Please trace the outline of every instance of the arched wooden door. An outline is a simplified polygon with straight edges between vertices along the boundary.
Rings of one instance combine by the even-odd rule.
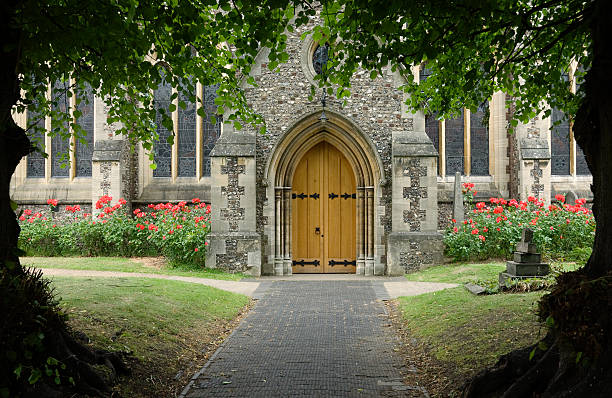
[[[305,154],[296,168],[292,185],[292,273],[356,273],[356,186],[354,172],[346,158],[333,145],[323,142],[314,147]]]

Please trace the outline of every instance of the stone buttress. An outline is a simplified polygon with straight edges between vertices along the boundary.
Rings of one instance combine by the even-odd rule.
[[[210,154],[211,160],[211,173],[213,180],[211,186],[211,231],[208,237],[208,244],[206,258],[206,267],[211,268],[221,268],[230,272],[242,272],[253,275],[261,275],[261,236],[256,231],[256,191],[255,180],[256,170],[255,147],[255,137],[250,134],[231,132],[224,132],[221,136]]]

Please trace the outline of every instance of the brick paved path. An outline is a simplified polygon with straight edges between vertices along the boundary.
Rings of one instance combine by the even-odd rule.
[[[402,384],[403,359],[396,355],[393,348],[398,343],[389,324],[383,303],[377,300],[377,282],[364,281],[277,281],[268,284],[255,307],[200,372],[194,376],[181,396],[188,397],[226,397],[351,396],[420,397],[427,396],[427,392]]]

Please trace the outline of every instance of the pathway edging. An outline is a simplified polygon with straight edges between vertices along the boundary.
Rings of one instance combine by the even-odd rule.
[[[239,281],[233,281],[195,277],[134,272],[62,269],[56,268],[39,268],[45,276],[104,277],[133,277],[172,280],[200,284],[248,296],[255,299],[260,299],[274,282],[282,281],[301,282],[311,281],[324,282],[354,281],[355,282],[372,281],[372,285],[379,300],[388,300],[403,296],[412,296],[460,286],[457,284],[426,282],[415,282],[409,281],[402,277],[366,277],[354,275],[296,275],[281,278],[273,277],[262,277],[254,279],[246,279]]]

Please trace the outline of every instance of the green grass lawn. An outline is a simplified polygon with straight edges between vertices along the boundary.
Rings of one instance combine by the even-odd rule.
[[[196,268],[183,265],[169,265],[163,259],[155,258],[143,258],[135,259],[119,257],[23,257],[19,259],[23,265],[40,268],[53,268],[83,270],[113,271],[120,272],[133,272],[185,276],[227,280],[239,280],[245,277],[245,275],[238,273],[233,274],[214,269],[200,268]]]
[[[198,367],[203,365],[205,359],[231,330],[230,324],[249,302],[248,297],[200,285],[176,281],[141,278],[108,278],[52,277],[53,285],[63,308],[69,316],[69,324],[76,331],[83,332],[91,339],[93,347],[115,351],[130,352],[133,356],[129,364],[134,372],[131,377],[123,379],[117,388],[121,396],[132,397],[175,396]],[[175,379],[179,370],[184,373]]]
[[[462,286],[412,297],[402,297],[398,299],[400,327],[403,338],[416,338],[420,347],[433,359],[431,368],[442,375],[440,382],[431,382],[430,389],[445,396],[461,386],[469,377],[482,370],[495,364],[500,356],[513,350],[534,344],[547,332],[538,321],[536,315],[537,303],[545,291],[522,293],[474,296]],[[505,270],[505,263],[484,263],[480,264],[452,264],[432,267],[413,274],[406,275],[407,279],[413,281],[463,283],[497,279],[499,273]],[[571,263],[556,263],[553,268],[565,271],[577,269],[578,265]]]
[[[504,271],[506,267],[504,263],[485,263],[481,264],[450,264],[431,267],[419,272],[405,275],[409,281],[426,282],[456,283],[461,284],[469,282],[476,282],[477,280],[492,279],[496,279],[499,273]]]
[[[516,294],[503,294],[476,296],[470,293],[463,287],[458,287],[412,297],[403,297],[398,300],[405,326],[414,337],[427,344],[431,353],[436,359],[446,362],[461,374],[471,375],[484,368],[493,365],[499,356],[518,348],[535,343],[540,333],[545,334],[544,330],[537,321],[535,312],[537,302],[544,292],[536,292]]]
[[[465,284],[469,282],[486,281],[497,281],[499,273],[505,271],[506,267],[505,263],[498,262],[492,263],[475,263],[467,264],[463,263],[434,266],[415,273],[404,275],[409,281],[426,282],[435,282]],[[560,272],[574,271],[584,265],[571,262],[550,262],[551,269]]]

